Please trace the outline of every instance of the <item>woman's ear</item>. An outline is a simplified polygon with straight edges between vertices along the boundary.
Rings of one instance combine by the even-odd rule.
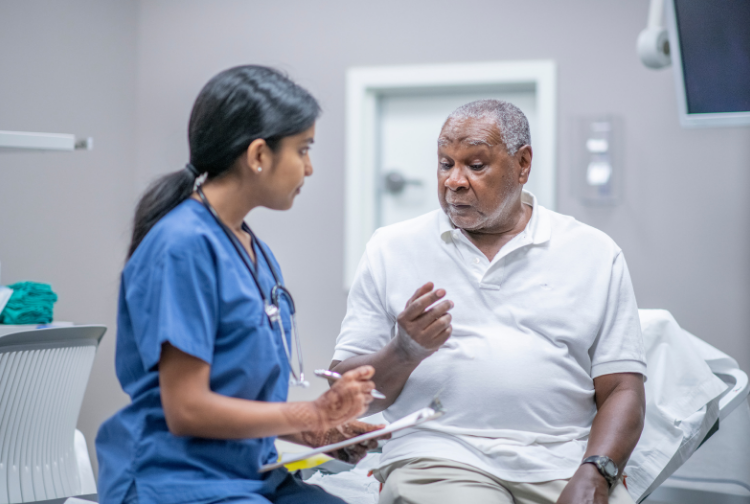
[[[261,173],[265,167],[270,167],[272,163],[272,159],[271,158],[272,154],[271,150],[264,139],[255,139],[248,147],[246,152],[247,163],[252,172]]]

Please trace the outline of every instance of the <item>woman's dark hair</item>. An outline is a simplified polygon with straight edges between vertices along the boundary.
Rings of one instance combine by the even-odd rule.
[[[320,113],[319,104],[311,94],[277,70],[262,66],[248,65],[231,68],[213,77],[200,92],[193,106],[188,131],[190,161],[186,168],[168,174],[156,180],[141,198],[136,208],[131,242],[128,253],[129,258],[152,227],[165,215],[191,195],[197,174],[207,173],[207,179],[213,179],[226,173],[254,140],[263,138],[272,150],[276,150],[282,138],[300,133],[312,126]]]

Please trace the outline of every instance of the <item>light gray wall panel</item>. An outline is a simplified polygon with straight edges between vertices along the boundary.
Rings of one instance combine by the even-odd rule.
[[[87,439],[94,464],[93,440],[100,423],[127,400],[114,375],[114,355],[116,300],[133,202],[136,46],[136,4],[132,2],[102,2],[94,0],[21,0],[0,2],[0,129],[68,133],[95,138],[95,150],[88,152],[36,153],[0,153],[0,258],[4,285],[24,279],[50,283],[60,298],[55,307],[55,318],[80,323],[103,323],[109,328],[100,346],[78,422]]]

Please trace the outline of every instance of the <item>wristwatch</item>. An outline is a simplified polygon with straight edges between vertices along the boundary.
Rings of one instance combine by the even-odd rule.
[[[617,464],[610,458],[606,456],[591,456],[585,459],[584,459],[581,465],[588,463],[595,465],[600,473],[606,480],[611,488],[616,482],[619,470]]]

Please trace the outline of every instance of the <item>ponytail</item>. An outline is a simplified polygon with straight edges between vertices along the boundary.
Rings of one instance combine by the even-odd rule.
[[[128,252],[128,258],[130,258],[147,233],[158,221],[192,194],[196,176],[186,168],[163,176],[152,183],[140,200],[136,207],[131,242]]]
[[[203,172],[209,181],[228,171],[254,140],[262,138],[272,150],[276,150],[282,138],[299,134],[312,126],[320,113],[320,107],[314,97],[277,70],[263,66],[247,65],[228,69],[213,77],[200,92],[193,106],[188,129],[191,162],[184,169],[162,176],[151,185],[137,205],[134,220],[132,237],[128,252],[129,259],[150,230],[158,221],[191,195],[197,178]]]

